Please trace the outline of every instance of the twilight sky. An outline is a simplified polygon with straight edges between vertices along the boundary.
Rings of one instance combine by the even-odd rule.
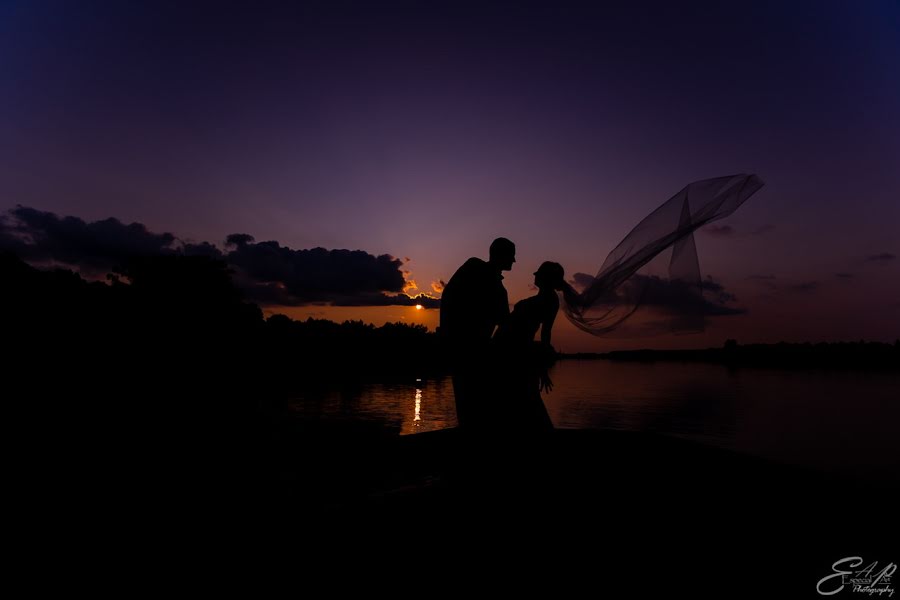
[[[759,174],[767,184],[732,217],[696,234],[701,270],[737,298],[732,304],[746,313],[712,318],[705,334],[638,340],[593,338],[558,318],[556,345],[565,351],[720,345],[729,336],[743,342],[896,339],[900,329],[900,3],[891,0],[764,2],[631,2],[589,7],[563,3],[406,2],[242,2],[72,2],[0,1],[0,213],[22,206],[92,222],[112,217],[190,242],[209,241],[224,250],[226,235],[240,233],[296,250],[322,247],[398,257],[420,292],[432,293],[432,282],[446,281],[468,256],[485,256],[491,239],[501,235],[516,241],[519,260],[505,281],[513,303],[531,294],[531,274],[543,260],[557,260],[568,272],[596,273],[605,257],[636,223],[691,181],[742,172]],[[294,317],[359,318],[436,324],[438,311],[403,307],[294,305],[282,310]],[[366,256],[346,254],[342,266]]]

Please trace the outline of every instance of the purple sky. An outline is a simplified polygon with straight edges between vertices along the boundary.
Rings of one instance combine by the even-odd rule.
[[[637,222],[690,181],[741,172],[758,173],[768,184],[732,217],[697,235],[701,269],[735,295],[747,314],[715,318],[705,335],[628,342],[591,337],[560,321],[556,344],[566,350],[718,345],[729,336],[747,342],[897,338],[900,330],[900,62],[900,4],[889,0],[696,3],[644,2],[589,8],[553,4],[440,2],[426,9],[407,3],[308,2],[303,9],[284,3],[179,3],[55,2],[32,0],[0,3],[0,211],[20,205],[91,221],[113,217],[196,241],[222,242],[230,233],[245,233],[292,248],[343,248],[410,258],[404,267],[424,292],[472,255],[486,256],[489,241],[501,234],[518,243],[518,262],[506,281],[512,302],[530,295],[531,274],[542,260],[557,260],[571,273],[595,273],[608,253]],[[289,314],[436,322],[436,312],[403,307],[341,308],[292,307]]]

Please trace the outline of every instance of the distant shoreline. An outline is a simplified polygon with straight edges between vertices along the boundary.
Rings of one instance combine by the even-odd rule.
[[[559,353],[558,358],[562,360],[603,360],[645,362],[671,361],[686,362],[699,362],[738,366],[793,368],[857,369],[887,371],[900,371],[900,341],[893,344],[873,342],[825,343],[789,343],[740,345],[730,339],[723,347],[686,350],[657,350],[647,349],[598,353]]]

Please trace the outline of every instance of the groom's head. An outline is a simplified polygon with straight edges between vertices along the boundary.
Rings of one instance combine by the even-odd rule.
[[[508,239],[500,237],[494,240],[490,247],[489,263],[499,270],[504,271],[511,270],[512,266],[515,261],[515,244]]]

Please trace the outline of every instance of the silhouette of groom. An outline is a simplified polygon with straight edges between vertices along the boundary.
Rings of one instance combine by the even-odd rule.
[[[491,391],[492,362],[489,352],[491,338],[495,328],[509,316],[508,294],[503,284],[502,271],[510,271],[515,260],[515,244],[506,238],[498,238],[491,242],[488,261],[474,257],[467,260],[456,272],[446,285],[441,298],[440,321],[440,332],[449,352],[459,427],[468,430],[483,429],[498,422],[499,408],[494,401],[495,396]]]

